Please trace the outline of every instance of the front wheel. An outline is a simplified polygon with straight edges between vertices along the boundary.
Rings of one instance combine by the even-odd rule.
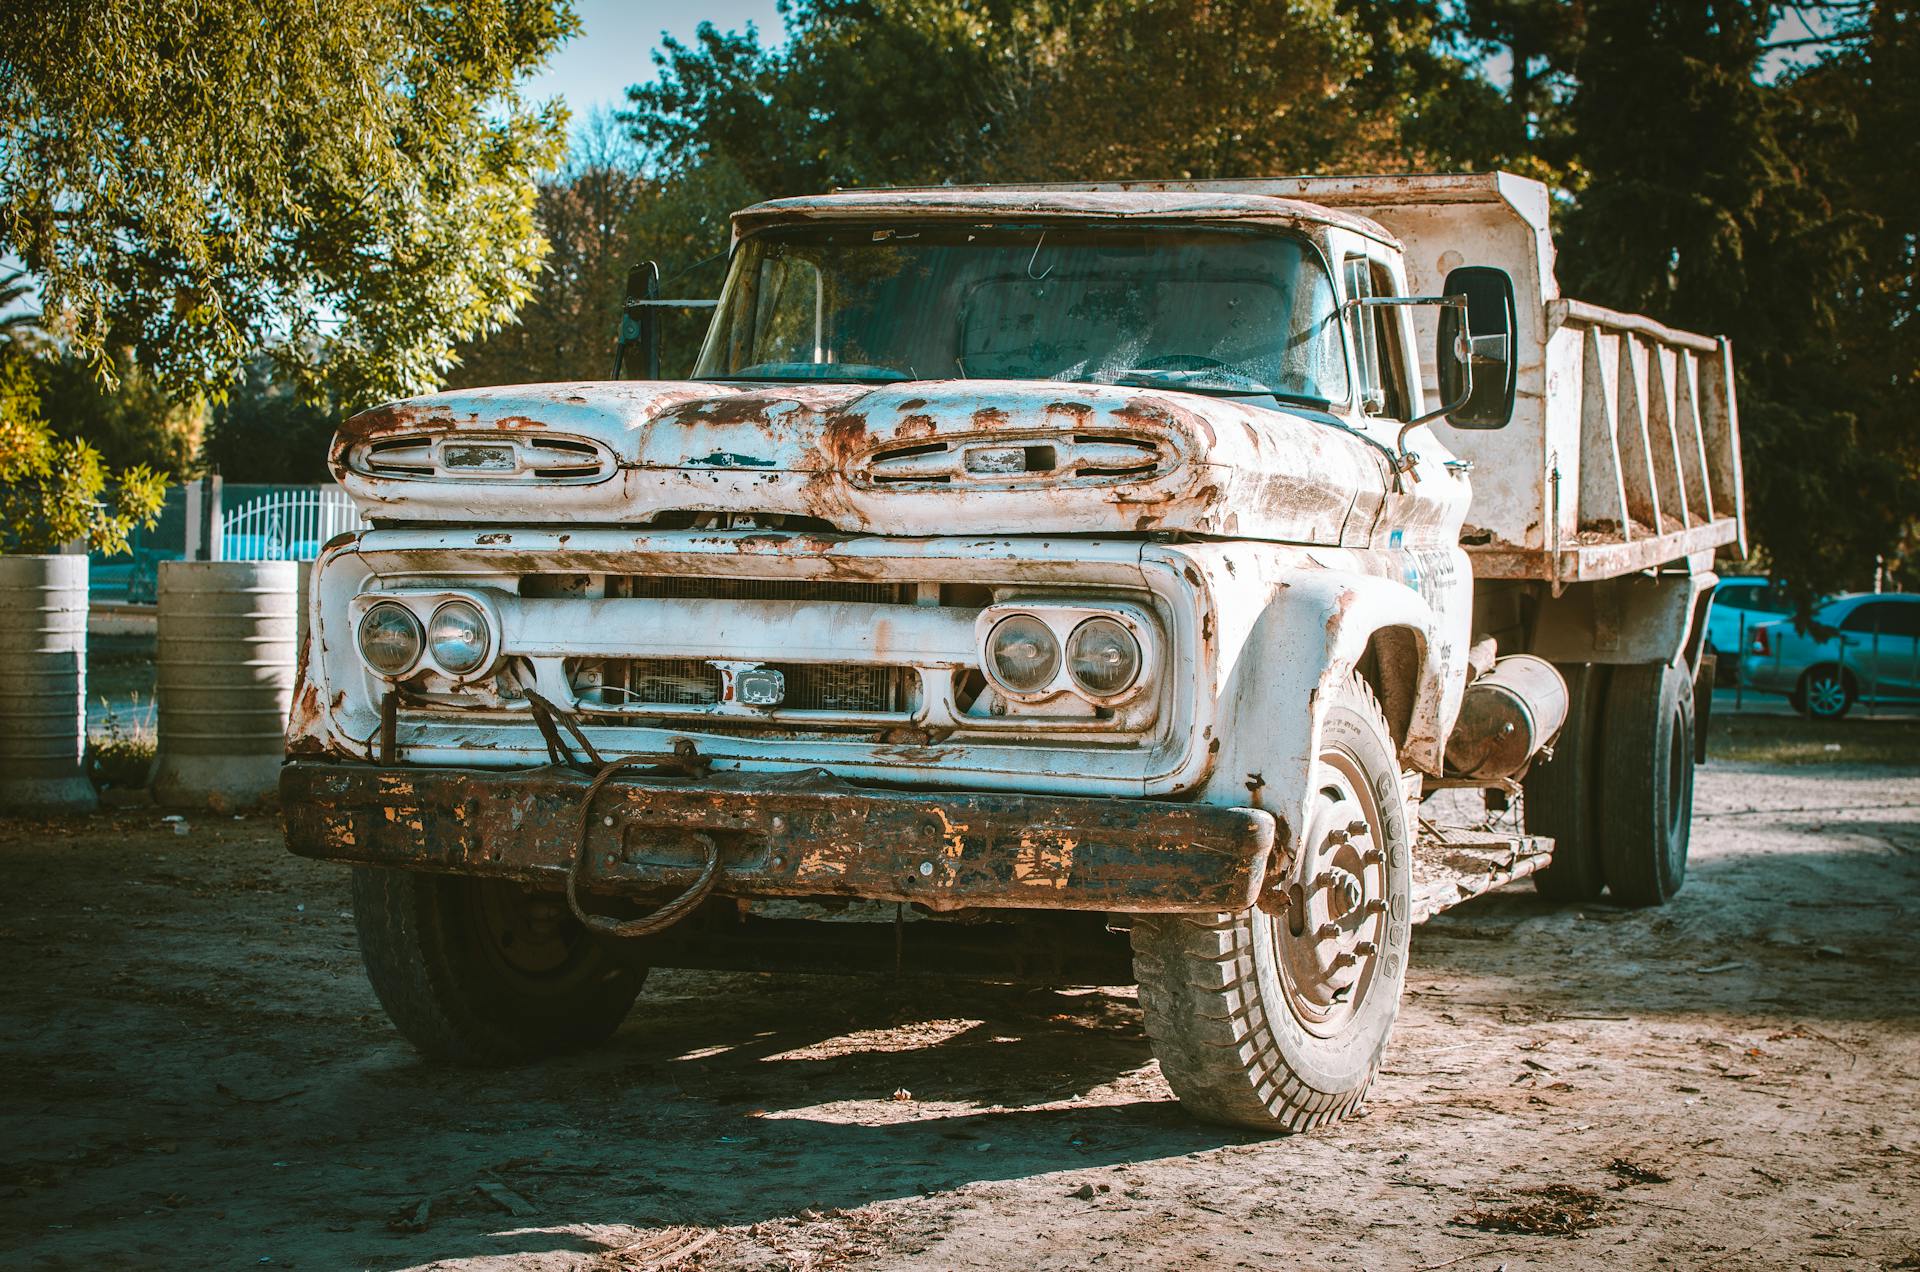
[[[512,883],[359,866],[353,873],[354,909],[363,959],[375,993],[400,1032],[426,1056],[465,1065],[507,1064],[578,1049],[604,1041],[623,1023],[645,975],[605,939],[588,931],[572,916],[561,894],[531,890]]]
[[[1412,839],[1394,743],[1371,689],[1357,676],[1350,679],[1329,706],[1307,818],[1283,878],[1268,893],[1272,908],[1220,914],[1142,916],[1131,931],[1145,1024],[1170,1087],[1190,1111],[1207,1120],[1265,1130],[1301,1131],[1345,1117],[1358,1108],[1374,1079],[1398,1010],[1409,947]]]

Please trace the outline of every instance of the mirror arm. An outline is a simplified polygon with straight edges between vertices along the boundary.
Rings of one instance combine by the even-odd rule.
[[[1394,461],[1399,472],[1411,471],[1413,456],[1406,450],[1406,439],[1413,429],[1462,408],[1472,398],[1472,369],[1470,351],[1463,351],[1465,355],[1461,358],[1464,381],[1462,394],[1455,400],[1444,404],[1405,423],[1396,436]],[[1468,296],[1462,294],[1447,296],[1389,297],[1367,297],[1348,300],[1343,307],[1347,309],[1373,307],[1434,306],[1459,310],[1462,319],[1461,328],[1463,334],[1467,329]]]

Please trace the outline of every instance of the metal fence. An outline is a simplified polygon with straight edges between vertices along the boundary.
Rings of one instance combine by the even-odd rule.
[[[312,560],[332,536],[367,525],[345,492],[333,484],[295,485],[229,484],[213,476],[172,488],[154,528],[138,530],[130,538],[131,552],[110,557],[95,553],[90,561],[90,591],[96,603],[150,604],[156,602],[158,564],[166,560],[219,560],[242,561]]]

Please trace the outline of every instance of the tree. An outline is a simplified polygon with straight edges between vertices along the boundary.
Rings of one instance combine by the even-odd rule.
[[[605,377],[610,365],[626,272],[634,257],[634,224],[647,202],[651,184],[642,176],[641,156],[631,140],[609,114],[592,117],[575,138],[565,165],[540,181],[535,220],[550,246],[546,259],[514,321],[482,339],[461,347],[447,383],[452,387]]]
[[[453,7],[420,0],[341,0],[299,7],[258,0],[206,5],[194,0],[13,0],[0,11],[0,247],[17,254],[38,283],[51,326],[106,374],[110,351],[123,346],[171,386],[218,386],[255,350],[269,350],[310,387],[324,375],[352,402],[431,387],[446,368],[454,341],[497,327],[526,295],[544,248],[533,219],[533,175],[556,160],[565,116],[557,105],[527,106],[515,87],[576,25],[566,0],[473,0]]]
[[[227,481],[269,484],[323,483],[331,480],[326,461],[335,428],[343,413],[333,402],[306,397],[279,376],[272,360],[264,357],[253,359],[209,416],[201,455],[207,467],[218,471]]]
[[[39,388],[30,358],[15,345],[0,346],[0,552],[51,553],[76,540],[85,540],[92,549],[112,554],[127,550],[127,538],[135,525],[152,526],[164,500],[164,476],[139,466],[120,473],[111,510],[100,500],[110,481],[97,452],[83,440],[55,438],[40,412]]]
[[[113,384],[104,384],[91,363],[75,355],[48,352],[35,361],[34,374],[39,386],[40,410],[57,436],[85,441],[97,451],[103,463],[115,470],[140,467],[183,474],[196,468],[208,414],[207,399],[195,393],[169,394],[150,370],[134,362],[124,349],[111,359]]]

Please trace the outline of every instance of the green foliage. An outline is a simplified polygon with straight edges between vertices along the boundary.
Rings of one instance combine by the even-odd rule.
[[[255,358],[210,415],[202,450],[204,464],[231,482],[269,484],[325,483],[331,480],[326,458],[335,428],[343,413],[331,402],[303,396],[281,378],[271,360]]]
[[[165,498],[165,476],[141,465],[121,471],[115,479],[112,510],[100,500],[110,478],[98,452],[84,440],[55,438],[41,414],[39,387],[31,361],[16,350],[0,350],[0,550],[29,554],[53,552],[74,541],[83,540],[93,549],[111,554],[127,551],[127,537],[136,525],[152,526]]]
[[[36,366],[42,412],[56,435],[85,441],[98,450],[103,462],[115,470],[142,466],[184,474],[196,468],[208,415],[207,399],[191,392],[171,396],[151,371],[137,364],[123,351],[112,360],[112,384],[104,383],[88,360],[71,354],[43,356]]]
[[[454,342],[498,327],[527,295],[544,247],[534,220],[534,175],[556,159],[565,118],[558,106],[528,107],[515,87],[576,25],[566,0],[473,0],[454,6],[415,0],[338,0],[300,7],[256,0],[207,5],[194,0],[11,0],[0,20],[0,246],[18,255],[41,284],[43,305],[60,334],[107,372],[106,351],[123,345],[169,384],[215,388],[256,351],[269,351],[310,389],[324,379],[352,402],[434,387],[447,367]]]

